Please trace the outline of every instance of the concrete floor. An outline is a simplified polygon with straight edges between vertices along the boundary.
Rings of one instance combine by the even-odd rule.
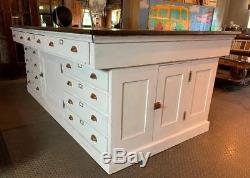
[[[53,119],[26,91],[25,84],[25,80],[17,80],[0,82],[0,177],[18,177],[22,178],[29,177],[98,177],[102,178],[109,177],[92,159]],[[211,127],[209,132],[171,148],[151,158],[150,159],[146,168],[141,168],[137,165],[132,166],[115,174],[110,177],[139,177],[200,178],[237,178],[250,177],[250,87],[246,87],[238,90],[228,91],[216,88],[214,94],[209,119],[211,122]]]

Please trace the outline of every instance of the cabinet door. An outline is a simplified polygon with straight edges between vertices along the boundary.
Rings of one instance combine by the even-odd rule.
[[[63,76],[61,73],[61,69],[60,58],[59,58],[55,56],[43,53],[42,58],[43,56],[44,64],[44,83],[45,87],[44,96],[46,101],[53,109],[57,109],[58,110],[62,109],[63,97]]]
[[[188,98],[186,103],[187,105],[187,119],[192,126],[190,122],[194,122],[205,121],[207,120],[210,107],[211,99],[213,91],[216,72],[218,64],[218,59],[209,59],[207,60],[202,60],[194,62],[193,63],[191,67],[191,74],[189,87],[187,97]]]
[[[184,97],[188,82],[189,66],[189,62],[182,64],[178,64],[163,66],[160,67],[159,72],[157,90],[157,97],[156,102],[161,103],[161,108],[156,110],[155,111],[154,134],[154,140],[162,139],[175,133],[178,131],[183,121],[184,111],[185,107],[184,101],[185,97]]]
[[[143,146],[148,143],[152,142],[152,138],[154,110],[154,105],[156,94],[157,77],[158,67],[156,66],[151,66],[145,67],[128,68],[118,69],[112,70],[111,75],[112,82],[111,83],[111,94],[112,92],[111,101],[111,148],[124,148],[128,151],[131,151]]]

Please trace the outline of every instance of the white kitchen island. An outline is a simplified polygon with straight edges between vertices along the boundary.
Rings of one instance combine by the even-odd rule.
[[[130,165],[129,163],[124,164],[104,163],[101,158],[102,153],[107,152],[112,154],[114,148],[124,148],[128,152],[149,152],[153,155],[191,138],[208,131],[209,127],[208,115],[214,84],[218,61],[218,57],[228,54],[231,46],[231,42],[237,33],[227,32],[168,32],[117,30],[98,30],[26,27],[12,27],[14,41],[24,44],[27,76],[27,88],[29,92],[54,118],[89,154],[109,175]],[[166,159],[166,164],[171,163]]]

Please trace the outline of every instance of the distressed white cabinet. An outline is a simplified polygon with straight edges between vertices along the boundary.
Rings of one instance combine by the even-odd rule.
[[[14,41],[25,45],[25,51],[27,78],[27,87],[29,92],[53,117],[89,154],[106,172],[110,174],[127,167],[130,163],[119,164],[102,162],[102,153],[112,154],[115,148],[124,148],[128,152],[149,152],[153,155],[193,137],[203,133],[209,130],[208,116],[217,66],[219,56],[228,54],[235,34],[227,32],[158,32],[136,31],[110,31],[75,29],[60,29],[65,32],[57,32],[56,29],[36,28],[24,27],[26,28],[12,28]],[[166,160],[167,164],[172,160]]]

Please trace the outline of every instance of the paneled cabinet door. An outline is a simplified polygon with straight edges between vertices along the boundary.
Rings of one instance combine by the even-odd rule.
[[[188,85],[189,69],[189,64],[186,63],[182,64],[177,64],[162,66],[160,66],[158,78],[157,93],[156,102],[161,103],[161,107],[155,110],[154,133],[154,140],[158,140],[163,139],[177,132],[181,126],[184,118],[185,106],[184,96]]]
[[[208,117],[211,100],[213,91],[216,73],[217,68],[218,64],[218,59],[210,59],[208,60],[201,60],[193,62],[193,63],[190,70],[191,70],[191,75],[192,73],[190,80],[189,88],[187,91],[187,100],[186,104],[187,104],[186,108],[187,114],[187,124],[192,125],[195,123],[206,121]]]
[[[152,142],[153,132],[154,109],[154,105],[156,94],[157,77],[158,67],[156,66],[150,66],[146,67],[144,66],[142,67],[138,67],[112,70],[111,74],[112,78],[111,91],[112,94],[111,101],[112,106],[111,107],[111,148],[125,148],[128,152],[145,145]]]

